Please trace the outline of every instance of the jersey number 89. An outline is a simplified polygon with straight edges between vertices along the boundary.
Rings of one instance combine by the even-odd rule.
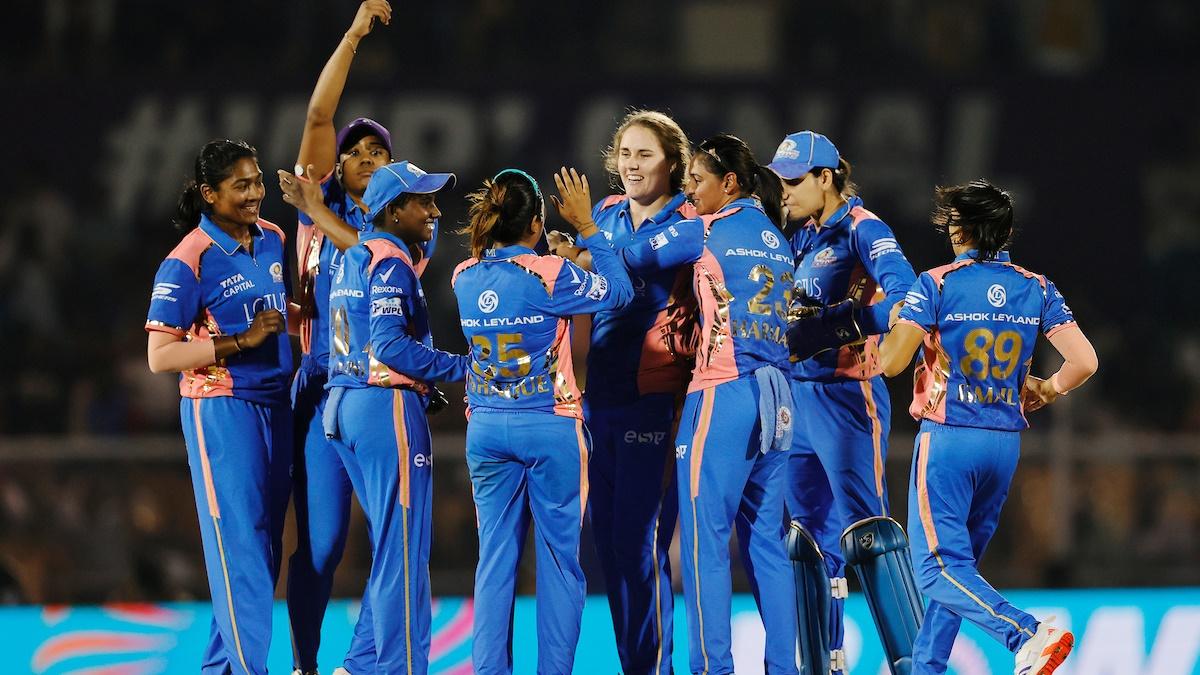
[[[1017,366],[1022,349],[1022,337],[1017,331],[1006,330],[996,334],[986,328],[977,328],[970,331],[965,337],[963,346],[966,354],[960,361],[960,368],[964,375],[981,380],[988,379],[989,375],[994,378],[1003,379],[1011,375]]]

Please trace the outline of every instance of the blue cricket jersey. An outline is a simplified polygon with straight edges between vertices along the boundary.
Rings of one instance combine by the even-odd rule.
[[[791,241],[796,260],[793,302],[811,306],[833,305],[848,298],[855,300],[854,319],[865,336],[869,336],[866,341],[823,352],[812,358],[796,362],[791,367],[792,377],[797,380],[828,382],[843,380],[867,380],[881,373],[878,350],[878,334],[887,332],[890,309],[902,299],[914,280],[915,274],[889,227],[875,215],[863,207],[861,198],[853,197],[822,226],[811,219],[792,234]],[[884,298],[876,299],[878,287],[883,289]]]
[[[425,297],[406,245],[393,235],[379,232],[361,234],[359,243],[347,250],[342,264],[334,278],[330,295],[329,362],[329,389],[336,387],[359,388],[370,386],[410,388],[424,395],[428,393],[430,384],[439,381],[460,381],[464,379],[468,362],[467,357],[433,349]]]
[[[1021,403],[1021,394],[1039,331],[1049,336],[1075,323],[1073,315],[1053,283],[1045,277],[1012,264],[1006,251],[985,262],[976,262],[971,251],[958,256],[953,263],[922,272],[906,296],[898,321],[920,327],[926,334],[914,378],[914,399],[909,411],[913,417],[950,425],[1013,431],[1024,430],[1028,425]]]
[[[691,265],[682,264],[674,267],[630,271],[634,299],[621,311],[598,311],[593,319],[587,362],[588,372],[599,375],[589,379],[586,395],[591,403],[627,403],[644,394],[684,392],[694,346],[688,340],[694,333],[696,303],[690,291]],[[682,193],[678,193],[658,212],[634,229],[627,195],[611,196],[597,203],[592,214],[593,220],[617,252],[629,246],[659,240],[677,223],[696,214]]]
[[[481,258],[470,258],[458,266],[451,281],[457,298],[463,333],[471,347],[471,366],[466,387],[469,411],[538,411],[582,419],[580,394],[574,378],[571,349],[571,316],[579,314],[618,310],[627,304],[634,293],[627,272],[601,232],[587,239],[595,272],[589,272],[560,257],[552,255],[538,256],[532,249],[518,245],[486,250]]]
[[[285,236],[277,226],[262,219],[250,228],[253,252],[248,251],[204,214],[198,226],[189,232],[161,264],[156,275],[145,329],[168,332],[188,340],[207,340],[246,331],[259,311],[274,308],[287,316],[288,306]],[[212,365],[183,372],[179,378],[182,397],[195,398],[230,396],[264,404],[287,402],[289,382],[293,366],[289,337],[284,333],[269,335],[262,345],[230,356]]]

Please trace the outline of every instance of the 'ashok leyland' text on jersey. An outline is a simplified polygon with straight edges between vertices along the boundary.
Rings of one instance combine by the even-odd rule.
[[[1008,252],[1001,252],[995,259],[977,263],[972,250],[957,257],[953,263],[923,272],[909,291],[898,321],[917,326],[927,333],[914,377],[914,399],[909,411],[913,417],[951,425],[1014,431],[1028,427],[1021,404],[1021,394],[1039,331],[1049,336],[1076,323],[1063,297],[1047,278],[1011,264]]]

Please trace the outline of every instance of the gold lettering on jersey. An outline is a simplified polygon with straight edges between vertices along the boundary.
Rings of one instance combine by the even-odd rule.
[[[960,402],[973,405],[984,405],[1001,404],[1016,407],[1021,404],[1019,394],[1011,387],[996,388],[989,385],[985,390],[980,384],[972,386],[962,382],[958,387],[957,397]]]

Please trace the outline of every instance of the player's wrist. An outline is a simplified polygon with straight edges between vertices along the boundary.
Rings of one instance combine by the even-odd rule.
[[[353,53],[357,54],[357,49],[362,38],[362,36],[357,36],[347,32],[343,37],[343,42],[349,45]]]

